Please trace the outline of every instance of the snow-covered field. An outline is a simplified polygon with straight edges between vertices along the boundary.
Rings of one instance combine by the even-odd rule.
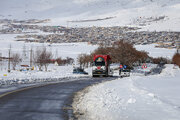
[[[3,57],[4,56],[8,57],[8,51],[11,44],[11,51],[15,53],[17,53],[17,52],[22,55],[23,53],[23,48],[25,45],[27,54],[30,53],[30,49],[32,48],[35,52],[36,48],[39,48],[46,47],[48,50],[52,52],[54,57],[61,57],[63,58],[70,57],[76,60],[77,56],[80,54],[86,53],[88,54],[98,47],[99,46],[93,45],[88,45],[88,43],[63,43],[59,44],[39,43],[31,43],[19,42],[15,41],[16,39],[17,34],[13,35],[14,34],[0,34],[0,54],[1,52]]]
[[[90,45],[86,43],[69,43],[53,44],[49,45],[48,43],[29,43],[19,42],[15,41],[15,35],[10,34],[6,34],[4,35],[0,35],[0,52],[3,57],[8,57],[8,51],[11,44],[11,52],[14,53],[19,53],[22,57],[23,55],[23,47],[26,46],[26,53],[29,58],[30,54],[30,50],[32,46],[35,52],[35,49],[45,47],[50,51],[53,53],[53,58],[55,58],[55,59],[59,57],[63,58],[70,57],[74,59],[75,61],[75,66],[77,66],[77,58],[79,54],[83,54],[84,53],[88,54],[98,47],[99,46],[94,45]],[[24,79],[28,79],[30,81],[28,82],[32,82],[36,79],[55,78],[72,77],[83,76],[81,75],[76,75],[72,73],[74,65],[63,66],[59,66],[53,65],[53,64],[48,67],[48,72],[42,71],[38,71],[38,67],[37,69],[36,66],[34,71],[25,71],[21,72],[17,70],[13,70],[9,73],[7,72],[8,68],[7,66],[8,66],[7,62],[5,63],[2,61],[0,61],[0,79],[1,81],[14,80],[20,80],[19,83],[21,83]],[[29,64],[29,59],[26,60],[28,61],[25,61],[26,64]],[[11,64],[11,68],[12,70],[12,66]],[[23,63],[24,62],[20,63],[23,64]],[[21,64],[17,65],[18,66]]]
[[[168,59],[172,59],[173,56],[177,50],[175,49],[160,48],[158,48],[154,47],[158,44],[152,44],[148,45],[137,45],[133,46],[138,50],[141,51],[145,51],[149,53],[148,55],[155,58],[159,57],[163,57]]]
[[[28,56],[30,56],[30,51],[31,47],[34,49],[38,48],[45,47],[50,51],[52,51],[54,59],[55,58],[60,57],[64,58],[69,57],[73,58],[75,61],[75,65],[77,65],[77,59],[78,55],[84,53],[89,54],[99,46],[95,45],[90,45],[87,43],[71,43],[51,44],[51,45],[47,43],[31,43],[17,42],[15,38],[16,35],[10,34],[1,34],[0,37],[0,52],[4,57],[8,57],[8,52],[10,44],[12,53],[18,53],[23,56],[23,49],[25,45],[26,47],[26,51]],[[47,72],[38,71],[37,68],[33,71],[25,71],[21,72],[16,70],[16,71],[11,70],[11,74],[7,72],[7,63],[8,62],[4,63],[0,61],[1,66],[0,67],[0,80],[5,80],[3,81],[12,80],[20,80],[19,83],[23,82],[24,78],[30,80],[27,82],[32,82],[36,79],[55,78],[69,77],[76,76],[80,76],[72,74],[73,66],[73,65],[66,66],[62,66],[50,65],[48,68],[49,71]],[[151,44],[153,45],[135,45],[134,47],[138,50],[144,50],[148,52],[150,56],[156,57],[160,57],[162,56],[171,59],[174,54],[177,51],[174,49],[165,49],[155,48],[155,44]],[[85,71],[89,71],[89,75],[91,75],[91,68]],[[29,64],[28,59],[27,59],[26,63]]]
[[[157,75],[145,76],[133,76],[125,78],[119,79],[90,87],[85,89],[83,92],[78,93],[77,97],[81,97],[78,100],[74,102],[73,107],[75,108],[75,112],[82,114],[78,117],[82,120],[86,119],[87,120],[180,120],[180,98],[179,94],[180,88],[180,69],[176,67],[176,69],[173,68],[173,65],[166,65],[166,67],[161,74]],[[86,94],[82,93],[85,92]]]
[[[55,0],[27,0],[29,1],[23,0],[5,0],[0,2],[0,18],[19,19],[30,19],[34,18],[39,19],[52,19],[48,24],[52,25],[75,26],[79,27],[80,26],[136,26],[142,28],[142,30],[159,31],[179,31],[180,22],[180,14],[178,14],[180,11],[180,0],[59,0],[61,1]],[[83,20],[91,20],[88,22],[70,22],[73,21],[81,21]],[[104,19],[106,20],[96,20],[97,19]],[[106,18],[112,18],[110,19],[105,19]]]

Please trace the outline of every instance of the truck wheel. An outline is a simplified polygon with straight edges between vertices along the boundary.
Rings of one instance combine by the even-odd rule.
[[[109,76],[108,73],[107,71],[105,77],[108,77]]]

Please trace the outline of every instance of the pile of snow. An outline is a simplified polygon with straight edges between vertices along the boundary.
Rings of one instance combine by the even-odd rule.
[[[180,11],[180,0],[110,0],[112,1],[106,0],[60,0],[62,1],[54,0],[38,0],[40,1],[34,0],[29,1],[21,0],[6,0],[0,2],[0,18],[19,19],[30,19],[34,18],[41,19],[50,19],[53,21],[48,24],[54,25],[83,26],[123,26],[127,25],[132,26],[137,26],[143,28],[143,30],[156,30],[160,31],[165,30],[179,31],[180,21],[179,23],[180,18],[180,14],[178,14]],[[91,20],[88,22],[69,22],[72,21],[82,21],[84,20]],[[105,20],[97,20],[99,19],[103,19]],[[110,19],[105,19],[106,18],[112,18]]]
[[[132,76],[128,78],[119,79],[112,81],[93,86],[86,89],[84,91],[77,94],[78,99],[74,99],[73,106],[75,110],[75,114],[82,120],[86,119],[91,120],[96,120],[94,119],[103,120],[121,120],[119,119],[128,120],[165,120],[169,119],[174,120],[180,120],[180,98],[179,94],[180,88],[180,69],[178,68],[174,69],[173,65],[166,65],[166,67],[161,74],[157,75],[149,76]]]
[[[77,74],[73,74],[73,66],[71,65],[67,66],[51,66],[49,71],[45,72],[46,71],[41,71],[35,70],[31,71],[17,71],[13,70],[9,73],[6,71],[0,71],[0,86],[2,85],[6,85],[23,84],[36,83],[50,81],[54,81],[59,80],[59,78],[77,77],[88,76],[90,75]]]
[[[161,69],[163,68],[161,68],[156,64],[149,63],[145,63],[140,66],[134,67],[134,68],[131,72],[132,75],[145,75],[152,74],[156,74],[158,73],[153,73],[154,68],[155,69],[159,69],[157,68]]]

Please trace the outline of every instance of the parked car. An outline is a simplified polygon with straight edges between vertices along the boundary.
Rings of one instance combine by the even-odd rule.
[[[25,71],[34,70],[34,67],[30,67],[29,65],[21,65],[20,71]]]
[[[122,77],[129,77],[130,75],[130,69],[120,69],[119,71],[119,75]]]
[[[83,69],[78,67],[73,69],[73,74],[89,74],[83,70],[85,69]]]

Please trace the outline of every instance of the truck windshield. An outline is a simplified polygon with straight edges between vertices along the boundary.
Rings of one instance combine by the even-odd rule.
[[[105,66],[105,62],[94,62],[95,66]]]
[[[104,58],[100,57],[96,58],[96,60],[94,61],[94,65],[97,66],[105,66],[105,63]]]

